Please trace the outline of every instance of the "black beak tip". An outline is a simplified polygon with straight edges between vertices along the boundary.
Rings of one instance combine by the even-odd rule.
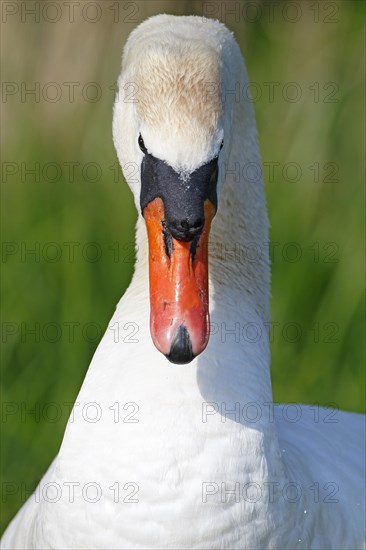
[[[182,323],[177,330],[172,342],[169,354],[165,355],[170,362],[177,364],[186,364],[192,361],[195,356],[192,351],[192,345],[189,334],[185,326]]]

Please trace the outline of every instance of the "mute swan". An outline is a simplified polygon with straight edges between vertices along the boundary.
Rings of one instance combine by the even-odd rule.
[[[114,111],[113,134],[118,157],[140,212],[136,230],[137,258],[133,281],[118,306],[92,361],[78,397],[59,452],[36,491],[12,521],[3,538],[2,548],[120,549],[125,548],[214,549],[313,548],[362,548],[365,542],[362,444],[364,424],[363,416],[303,406],[272,406],[269,341],[262,329],[269,320],[269,294],[270,272],[267,247],[268,223],[262,181],[249,182],[241,169],[239,181],[232,165],[260,162],[253,109],[250,101],[235,102],[230,92],[238,82],[242,87],[248,82],[240,51],[231,33],[219,22],[198,17],[179,17],[163,15],[150,18],[133,31],[126,44]],[[214,245],[250,242],[262,244],[261,255],[255,263],[236,262],[232,254],[220,255]],[[253,334],[234,346],[233,339],[222,335],[237,323]],[[136,180],[127,165],[133,161],[140,169]],[[125,338],[129,322],[136,328],[134,337]],[[209,309],[213,328],[209,341]],[[206,253],[211,221],[210,248]]]

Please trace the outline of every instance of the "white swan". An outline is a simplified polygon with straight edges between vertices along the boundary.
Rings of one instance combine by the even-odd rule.
[[[137,257],[134,278],[116,311],[92,361],[69,422],[59,453],[38,488],[8,527],[1,548],[119,549],[124,548],[214,549],[313,548],[362,548],[365,542],[364,523],[363,460],[364,418],[358,415],[305,407],[273,407],[269,369],[270,353],[264,325],[269,321],[269,296],[268,225],[262,181],[246,181],[246,171],[234,167],[260,162],[253,108],[249,101],[236,102],[229,91],[248,82],[238,46],[229,31],[220,22],[194,17],[160,16],[145,21],[132,33],[126,45],[113,124],[115,147],[140,213],[142,205],[146,223],[140,214],[136,229]],[[218,162],[218,209],[212,223],[209,253],[209,292],[212,333],[206,350],[208,330],[205,249],[210,219],[215,212],[215,167]],[[231,251],[235,243],[261,245],[261,255],[257,262],[240,262]],[[149,328],[148,256],[150,260],[151,336]],[[175,362],[193,361],[183,366],[171,364],[153,344],[151,334],[157,347]],[[239,327],[240,343],[225,332]],[[147,246],[146,222],[149,231],[150,254]],[[130,163],[139,166],[137,179]]]

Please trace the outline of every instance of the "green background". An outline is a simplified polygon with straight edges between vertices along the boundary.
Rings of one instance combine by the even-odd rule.
[[[242,2],[97,2],[101,15],[92,7],[82,14],[83,1],[70,22],[64,5],[60,21],[54,7],[40,14],[39,21],[23,10],[2,19],[3,92],[2,101],[2,304],[3,415],[2,420],[2,483],[14,483],[14,495],[2,497],[2,528],[25,500],[24,490],[32,490],[59,449],[70,405],[74,401],[97,344],[132,274],[135,211],[131,195],[117,167],[111,134],[112,109],[116,79],[119,72],[122,47],[130,31],[143,19],[157,13],[199,14],[211,12],[233,29],[246,60],[257,119],[271,223],[272,257],[272,316],[275,330],[272,345],[272,369],[274,401],[332,404],[355,412],[364,410],[363,262],[364,215],[364,6],[363,2]],[[39,97],[24,92],[38,87]],[[27,9],[43,2],[26,2]],[[24,412],[35,407],[35,415]],[[294,322],[301,332],[296,336]]]

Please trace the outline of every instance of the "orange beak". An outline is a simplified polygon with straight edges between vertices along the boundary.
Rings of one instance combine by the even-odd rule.
[[[158,350],[162,352],[169,360],[175,363],[187,363],[204,350],[208,342],[210,329],[209,314],[208,275],[208,240],[211,222],[215,214],[215,208],[210,200],[206,199],[204,203],[204,214],[205,220],[203,229],[197,241],[185,242],[176,239],[169,235],[168,247],[164,226],[165,217],[163,200],[159,198],[155,198],[144,207],[143,214],[146,222],[149,246],[149,265],[150,299],[151,310],[150,315],[150,328],[153,341]]]

